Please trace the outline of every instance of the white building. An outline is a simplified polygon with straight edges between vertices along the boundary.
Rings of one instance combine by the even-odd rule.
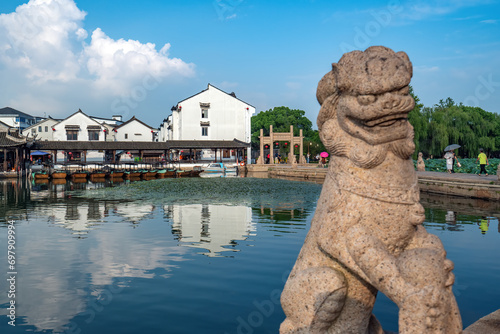
[[[255,111],[255,107],[237,98],[234,93],[227,93],[217,88],[209,83],[207,89],[179,102],[171,109],[172,113],[163,123],[160,128],[159,140],[163,141],[172,140],[220,141],[223,140],[231,141],[235,139],[249,144],[251,140],[251,118]],[[202,157],[211,159],[213,152],[207,149]],[[250,146],[247,150],[247,157],[251,156]]]
[[[130,120],[114,128],[114,129],[116,141],[154,141],[156,134],[158,130],[150,126],[139,120],[133,116]]]
[[[30,138],[35,138],[36,140],[49,141],[53,141],[53,126],[61,121],[60,119],[54,119],[50,117],[41,121],[26,128],[22,132],[22,134]]]
[[[53,135],[52,140],[57,141],[105,141],[105,127],[98,122],[87,115],[80,110],[65,119],[53,125],[52,129],[53,131]]]
[[[6,124],[11,127],[15,128],[21,131],[30,126],[36,123],[36,119],[35,117],[17,110],[9,107],[5,107],[0,109],[0,121]]]
[[[78,111],[57,123],[52,126],[52,141],[105,141],[106,131],[104,126],[84,113],[80,109]],[[104,152],[94,151],[85,152],[85,157],[82,156],[82,152],[78,151],[73,151],[63,152],[59,151],[57,155],[57,161],[83,161],[102,161],[104,157]]]

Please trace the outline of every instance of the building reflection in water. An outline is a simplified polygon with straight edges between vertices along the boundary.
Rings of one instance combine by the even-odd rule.
[[[152,202],[141,199],[132,201],[126,199],[114,200],[75,196],[70,187],[83,187],[69,183],[61,185],[44,184],[31,188],[9,181],[0,184],[1,209],[4,217],[16,217],[17,245],[24,255],[19,257],[18,285],[22,291],[16,298],[17,314],[28,331],[43,331],[64,332],[72,321],[84,325],[84,314],[116,287],[134,287],[125,292],[128,296],[121,299],[116,295],[111,308],[122,302],[128,307],[134,306],[130,296],[145,297],[136,281],[147,280],[145,285],[155,286],[153,279],[167,278],[165,291],[147,291],[150,295],[163,293],[176,287],[167,285],[176,279],[183,281],[187,275],[181,271],[190,265],[195,271],[203,270],[197,265],[209,262],[225,263],[220,259],[208,261],[197,253],[212,257],[234,257],[243,245],[261,243],[262,249],[276,243],[275,236],[296,233],[296,240],[305,236],[296,232],[305,230],[315,204],[295,196],[287,202],[281,197],[273,202],[263,196],[256,198],[238,198],[233,205],[181,203],[166,203],[162,198]],[[477,220],[484,215],[490,219],[489,231],[482,240],[487,241],[493,234],[500,210],[498,203],[429,196],[423,196],[422,201],[427,210],[429,221],[436,229],[449,230],[474,227],[474,234],[479,234]],[[0,305],[8,305],[7,294],[0,294]],[[0,235],[5,235],[5,224],[0,224]],[[229,260],[226,268],[233,268],[236,261]],[[5,249],[5,237],[0,239],[0,248]],[[6,307],[0,309],[0,315],[6,315]],[[453,233],[453,237],[465,235]]]
[[[221,253],[227,251],[236,251],[235,247],[239,241],[245,240],[256,231],[256,227],[252,220],[252,211],[250,207],[241,205],[192,204],[187,205],[169,204],[164,206],[165,217],[172,221],[172,232],[180,243],[187,246],[203,249],[202,254],[212,257],[222,256]]]

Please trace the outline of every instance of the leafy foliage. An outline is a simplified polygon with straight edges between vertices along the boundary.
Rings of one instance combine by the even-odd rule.
[[[441,101],[432,108],[425,107],[417,102],[420,100],[414,95],[416,105],[409,115],[409,121],[414,126],[416,148],[414,157],[415,159],[418,152],[423,152],[425,156],[442,156],[444,148],[451,144],[458,144],[462,146],[458,151],[458,156],[475,157],[479,152],[479,148],[483,148],[486,154],[491,156],[491,154],[496,153],[500,150],[500,115],[486,111],[480,108],[467,106],[460,103],[458,105],[450,98]]]

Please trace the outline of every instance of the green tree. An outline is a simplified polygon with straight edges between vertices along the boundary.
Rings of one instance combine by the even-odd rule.
[[[413,94],[413,90],[410,90],[416,101],[415,108],[409,113],[409,121],[413,125],[415,132],[416,153],[421,151],[427,156],[442,157],[444,148],[450,144],[458,144],[462,146],[458,151],[458,156],[475,157],[480,148],[484,148],[486,152],[491,153],[500,149],[500,116],[477,107],[472,107],[461,104],[457,105],[450,97],[445,100],[441,100],[432,108],[424,107],[420,104],[417,96]]]
[[[281,107],[275,107],[272,109],[266,111],[262,111],[251,118],[252,143],[256,149],[259,145],[260,129],[263,129],[264,136],[268,136],[270,125],[273,125],[273,132],[290,132],[290,126],[294,126],[294,136],[298,136],[301,128],[303,131],[303,136],[306,138],[313,136],[312,123],[305,115],[305,111],[297,109],[292,109],[283,106]]]
[[[415,106],[413,110],[408,114],[408,119],[414,128],[414,134],[415,148],[414,159],[418,158],[417,157],[419,151],[420,152],[422,147],[425,147],[428,136],[428,125],[429,121],[426,116],[427,115],[423,111],[424,104],[420,103],[420,99],[414,93],[412,86],[410,86],[410,95],[414,98],[415,102]]]

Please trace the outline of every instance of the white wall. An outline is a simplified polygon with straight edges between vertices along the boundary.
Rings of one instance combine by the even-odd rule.
[[[77,112],[69,117],[54,125],[53,138],[54,141],[67,141],[67,137],[66,126],[68,125],[79,126],[78,136],[77,141],[89,141],[88,131],[87,126],[99,126],[99,141],[104,141],[105,136],[104,131],[104,127],[100,124],[81,112]]]
[[[49,141],[53,141],[53,132],[52,127],[60,121],[49,118],[37,123],[36,124],[25,129],[22,133],[25,136],[32,138],[36,135],[36,140]]]
[[[126,123],[121,126],[116,128],[116,132],[115,136],[117,141],[153,141],[153,133],[151,132],[153,129],[147,126],[136,120],[132,120],[130,123]]]
[[[248,104],[220,90],[213,86],[209,85],[208,89],[190,98],[179,103],[177,107],[177,111],[172,112],[173,131],[172,136],[174,140],[230,140],[237,139],[246,142],[250,142],[250,118],[255,112],[255,108]],[[202,118],[200,103],[210,103],[208,110],[208,118]],[[207,136],[202,136],[201,126],[200,122],[210,122]]]

